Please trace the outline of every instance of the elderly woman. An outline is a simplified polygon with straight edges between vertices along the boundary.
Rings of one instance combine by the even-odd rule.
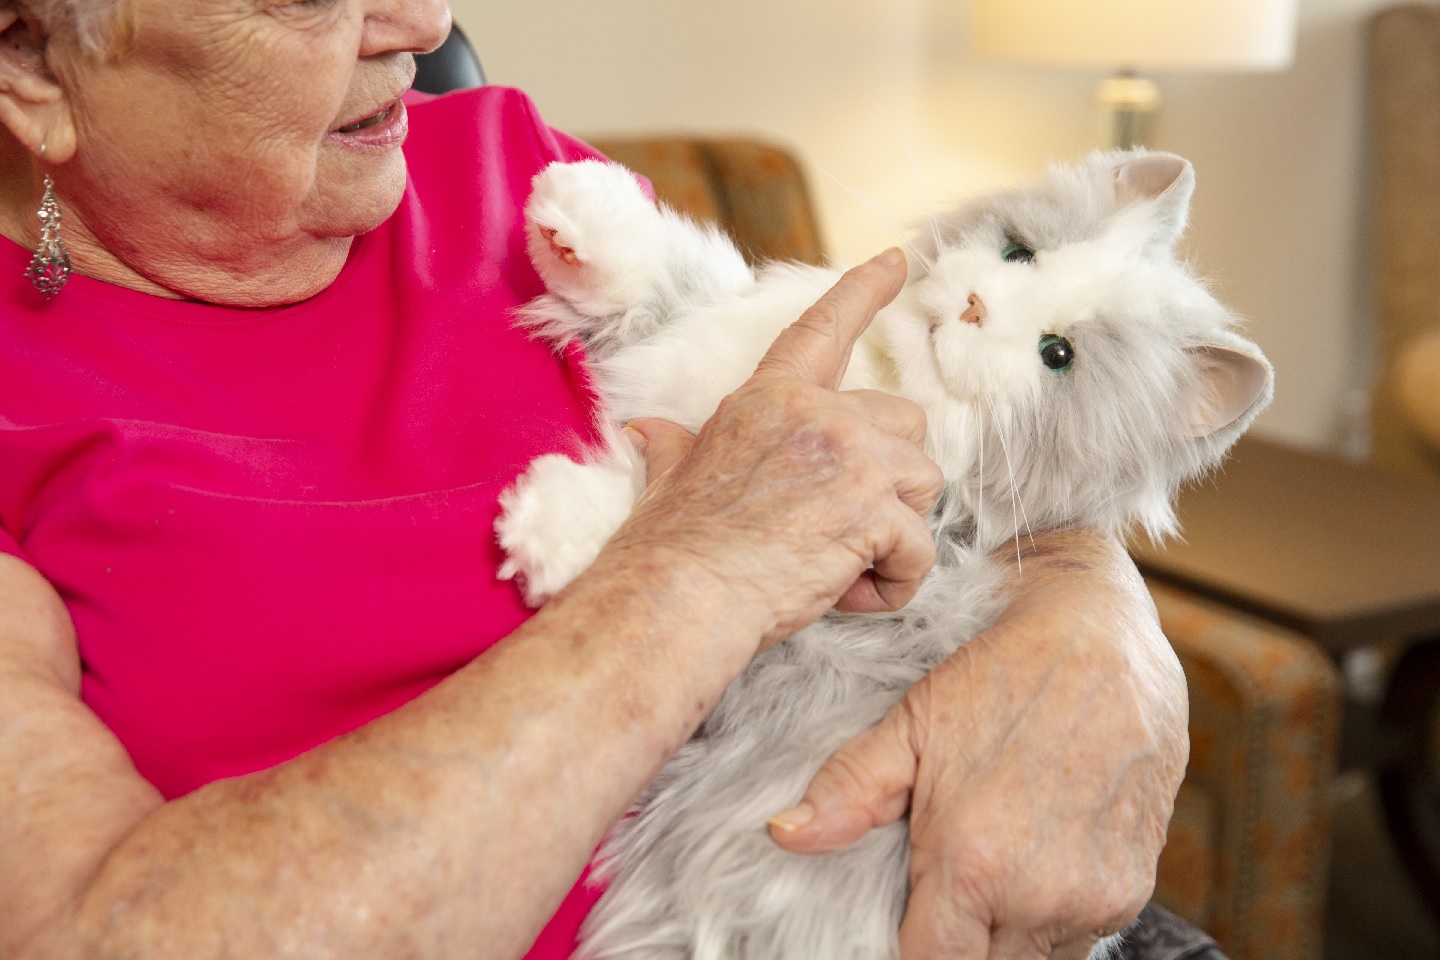
[[[539,291],[524,255],[519,212],[530,176],[549,162],[589,152],[543,125],[522,95],[493,89],[406,105],[414,53],[436,47],[450,25],[442,0],[3,0],[0,4],[1,233],[0,326],[0,957],[477,957],[565,957],[593,891],[575,883],[600,838],[751,657],[837,603],[860,610],[903,605],[933,557],[921,517],[938,490],[936,470],[918,449],[918,412],[881,419],[866,398],[833,391],[853,338],[904,279],[897,254],[858,267],[777,342],[757,374],[695,438],[659,421],[635,424],[653,479],[640,508],[587,573],[531,618],[495,574],[495,497],[535,454],[570,449],[591,421],[581,356],[556,357],[509,328],[508,311]],[[911,810],[915,884],[901,939],[906,957],[1074,957],[1136,915],[1146,899],[1186,753],[1184,684],[1132,568],[1116,544],[1080,531],[1041,537],[1002,623],[931,674],[881,726],[844,748],[771,830],[777,842],[802,853],[837,847]]]

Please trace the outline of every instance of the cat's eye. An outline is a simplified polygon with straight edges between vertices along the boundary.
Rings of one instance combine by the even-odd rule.
[[[1046,367],[1055,372],[1061,372],[1068,369],[1074,361],[1074,350],[1069,341],[1062,337],[1054,335],[1045,335],[1040,339],[1038,349],[1042,361]]]
[[[1035,252],[1023,243],[1011,241],[1002,249],[1001,255],[1003,261],[1010,262],[1031,263],[1035,258]]]

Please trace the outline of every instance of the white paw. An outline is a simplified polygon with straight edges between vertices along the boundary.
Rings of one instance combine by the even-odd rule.
[[[628,515],[644,484],[644,465],[634,454],[622,454],[603,461],[581,464],[560,455],[545,455],[532,462],[523,475],[499,497],[501,511],[496,523],[497,538],[508,555],[499,572],[500,579],[520,578],[526,603],[537,608],[587,568]]]
[[[621,166],[587,159],[578,163],[552,163],[535,177],[525,211],[528,254],[550,292],[567,301],[582,315],[599,318],[623,312],[640,301],[652,287],[663,260],[664,229],[658,209],[643,193],[633,174]]]

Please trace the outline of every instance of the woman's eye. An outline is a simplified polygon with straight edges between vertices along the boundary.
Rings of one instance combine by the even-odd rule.
[[[1015,262],[1028,263],[1033,262],[1036,253],[1030,248],[1022,243],[1011,241],[1003,249],[1001,255],[1003,260],[1007,262]]]
[[[1060,372],[1069,368],[1073,362],[1075,356],[1073,347],[1065,338],[1053,335],[1046,335],[1040,339],[1038,348],[1041,359],[1045,366],[1053,371]]]
[[[311,14],[329,7],[335,6],[337,0],[282,0],[267,8],[282,13],[287,12],[295,14]]]

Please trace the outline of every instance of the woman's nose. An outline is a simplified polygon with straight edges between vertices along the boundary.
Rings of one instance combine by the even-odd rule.
[[[420,53],[428,52],[440,46],[450,32],[452,19],[447,0],[370,0],[366,23],[366,32],[361,51],[362,56],[401,52]]]

